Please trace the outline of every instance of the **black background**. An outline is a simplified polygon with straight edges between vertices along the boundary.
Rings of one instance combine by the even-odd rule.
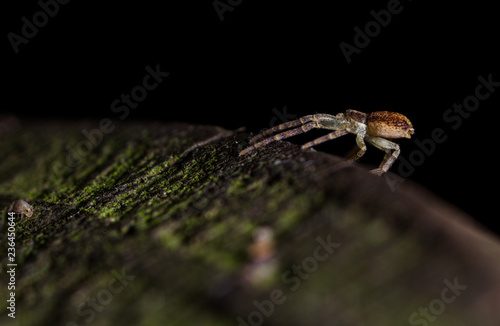
[[[341,1],[329,2],[232,0],[232,11],[225,11],[221,21],[212,1],[139,2],[108,4],[72,0],[59,8],[27,43],[19,45],[19,52],[15,53],[7,33],[22,35],[23,17],[33,22],[33,15],[42,9],[37,1],[24,1],[3,9],[4,35],[3,48],[4,78],[2,111],[24,119],[79,119],[84,118],[120,120],[120,114],[111,110],[111,103],[142,83],[146,65],[171,74],[128,114],[125,120],[181,121],[217,125],[232,129],[244,126],[252,133],[268,127],[276,115],[273,110],[299,116],[318,112],[335,114],[349,108],[366,112],[382,110],[397,111],[410,118],[416,130],[413,140],[401,140],[402,156],[408,159],[410,154],[418,149],[415,140],[429,139],[434,128],[442,128],[448,137],[414,169],[409,178],[469,213],[485,226],[499,232],[495,226],[497,183],[496,135],[500,87],[454,130],[443,118],[444,112],[474,93],[480,75],[500,81],[498,40],[500,33],[498,12],[493,3],[468,2],[438,5],[430,1],[400,1],[399,10],[359,54],[353,54],[349,64],[340,48],[341,41],[354,45],[355,27],[362,29],[374,18],[370,12],[386,9],[390,1]],[[354,142],[354,137],[321,145],[317,149],[339,155],[338,148]],[[372,149],[362,163],[376,166],[384,154]],[[398,161],[391,171],[398,173]]]

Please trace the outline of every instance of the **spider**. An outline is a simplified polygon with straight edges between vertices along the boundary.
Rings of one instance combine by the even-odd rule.
[[[302,145],[302,150],[336,138],[351,133],[356,135],[356,143],[360,150],[347,161],[353,162],[359,159],[366,151],[365,141],[386,153],[383,160],[378,168],[370,171],[372,174],[381,175],[388,170],[400,154],[400,149],[398,144],[387,139],[408,138],[414,133],[414,129],[409,119],[405,116],[397,112],[381,111],[366,113],[354,110],[347,110],[336,115],[322,114],[307,115],[296,120],[290,121],[271,128],[257,135],[250,140],[251,145],[239,153],[240,156],[248,153],[257,148],[268,144],[274,141],[288,138],[309,131],[314,128],[333,130],[335,131]],[[288,129],[296,126],[296,128],[278,133],[267,138],[263,138],[277,131]]]

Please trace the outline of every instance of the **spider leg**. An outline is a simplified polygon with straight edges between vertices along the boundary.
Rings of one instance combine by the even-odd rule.
[[[304,149],[311,147],[330,140],[340,137],[349,133],[349,131],[345,129],[341,129],[343,130],[338,130],[318,138],[303,145],[302,146],[301,148]]]
[[[250,140],[250,144],[254,144],[259,140],[275,132],[276,131],[283,130],[298,126],[304,124],[313,120],[313,115],[308,115],[298,119],[280,124],[264,131],[261,133],[255,136]]]
[[[350,158],[347,160],[350,162],[354,162],[364,155],[367,149],[364,140],[366,134],[363,130],[363,132],[359,132],[356,137],[356,142],[360,150]]]
[[[381,137],[375,137],[367,135],[366,140],[379,149],[384,151],[386,153],[383,160],[380,165],[378,169],[375,169],[369,172],[380,175],[388,171],[388,170],[396,160],[400,153],[400,149],[398,144],[388,140]]]
[[[329,114],[316,114],[304,116],[298,119],[280,124],[269,129],[264,131],[261,133],[255,136],[250,140],[250,144],[254,144],[261,139],[275,132],[299,126],[311,121],[316,122],[326,129],[333,129],[330,125],[335,125],[338,118],[337,116],[333,116]],[[327,125],[323,125],[324,122]],[[334,129],[339,129],[338,127]]]
[[[268,144],[275,141],[291,137],[299,134],[304,133],[314,128],[320,128],[319,122],[311,122],[306,124],[305,124],[300,127],[283,132],[267,138],[259,142],[248,147],[239,153],[239,156],[244,155],[253,150],[257,148]]]

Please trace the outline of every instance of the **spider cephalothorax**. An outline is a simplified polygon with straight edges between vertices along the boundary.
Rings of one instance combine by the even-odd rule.
[[[354,110],[347,110],[336,115],[322,114],[307,115],[299,119],[284,123],[269,129],[257,135],[250,140],[251,145],[241,152],[240,155],[246,154],[254,149],[262,146],[277,140],[284,139],[302,133],[306,132],[314,128],[334,130],[335,131],[302,145],[302,149],[308,148],[329,140],[335,139],[348,133],[356,134],[356,142],[360,150],[348,160],[352,162],[358,160],[366,151],[365,141],[386,152],[386,154],[378,169],[371,170],[371,172],[379,175],[387,171],[397,158],[400,152],[399,145],[386,139],[409,138],[414,133],[414,129],[409,119],[405,116],[397,112],[379,111],[366,114],[362,112]],[[277,131],[288,129],[295,127],[296,128],[282,132],[262,140],[261,139]]]

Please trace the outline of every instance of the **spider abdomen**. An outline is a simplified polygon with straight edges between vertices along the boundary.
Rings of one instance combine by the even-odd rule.
[[[368,114],[366,123],[367,127],[367,134],[372,136],[376,136],[386,138],[411,138],[411,136],[414,132],[414,129],[409,119],[405,116],[401,114],[396,112],[382,111],[376,111]]]

